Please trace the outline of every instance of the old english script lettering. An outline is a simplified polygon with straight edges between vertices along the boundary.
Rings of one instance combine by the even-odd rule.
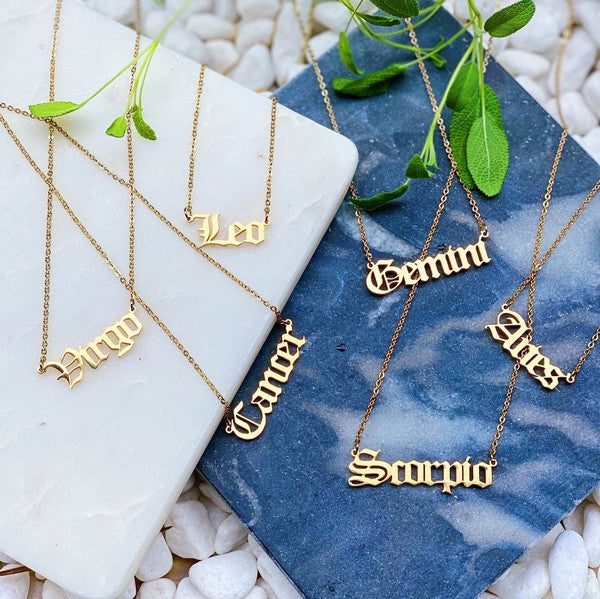
[[[111,351],[116,351],[119,358],[131,350],[134,344],[133,338],[140,334],[143,325],[137,318],[134,311],[131,311],[116,323],[107,329],[93,341],[83,347],[75,348],[67,348],[59,361],[51,361],[44,364],[42,372],[46,372],[50,368],[57,370],[59,374],[57,380],[66,380],[70,389],[83,379],[84,368],[86,364],[95,370],[103,362],[107,360]]]
[[[485,243],[487,233],[481,233],[478,242],[465,247],[454,248],[450,247],[446,252],[441,253],[411,262],[406,262],[400,267],[395,265],[392,259],[378,260],[370,269],[366,279],[366,284],[369,291],[376,295],[386,295],[394,291],[401,285],[411,286],[418,283],[440,278],[441,275],[448,276],[455,274],[473,267],[478,267],[490,262]]]
[[[488,462],[471,463],[471,458],[467,457],[463,462],[415,461],[397,461],[392,464],[379,459],[380,450],[362,449],[356,453],[353,460],[349,465],[349,469],[352,474],[347,480],[351,487],[378,486],[387,483],[397,486],[406,485],[422,485],[431,486],[438,485],[442,487],[442,492],[452,494],[452,490],[457,486],[485,488],[491,486],[493,481],[493,465]]]
[[[548,358],[541,353],[541,346],[533,345],[530,341],[532,331],[522,316],[516,312],[508,309],[503,309],[498,316],[496,324],[486,326],[493,339],[501,343],[503,348],[516,360],[546,389],[554,390],[562,379],[570,383],[574,380],[569,374],[565,374],[560,368],[552,364]]]
[[[292,335],[293,327],[291,320],[284,321],[285,330],[267,369],[252,396],[250,403],[256,407],[261,415],[259,421],[254,420],[242,414],[245,402],[241,401],[233,408],[233,415],[226,424],[226,432],[234,435],[243,440],[253,440],[260,436],[266,427],[268,415],[272,413],[274,405],[278,400],[282,392],[281,385],[288,382],[296,362],[300,356],[300,350],[306,343],[306,337],[299,338]]]
[[[202,240],[200,247],[208,245],[231,246],[239,246],[243,244],[248,244],[257,245],[261,243],[265,240],[265,231],[266,223],[263,221],[252,221],[245,225],[237,221],[231,224],[228,228],[228,235],[226,239],[216,239],[220,231],[220,214],[192,214],[189,221],[199,220],[201,224],[198,231]]]

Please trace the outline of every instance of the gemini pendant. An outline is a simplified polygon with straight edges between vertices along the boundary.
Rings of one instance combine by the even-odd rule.
[[[109,358],[110,354],[109,350],[117,352],[118,357],[121,357],[131,350],[134,344],[133,338],[140,334],[143,327],[132,310],[112,326],[107,328],[101,335],[84,347],[75,348],[67,348],[59,361],[45,362],[42,368],[42,374],[50,368],[57,370],[59,374],[57,380],[65,379],[71,389],[83,379],[85,364],[94,369]]]
[[[258,421],[252,419],[243,414],[244,402],[240,401],[233,409],[233,416],[227,420],[225,431],[247,441],[254,440],[260,436],[266,427],[268,415],[272,413],[274,405],[283,391],[280,385],[287,383],[294,368],[296,362],[300,356],[300,350],[306,343],[306,337],[299,338],[292,335],[293,329],[292,320],[283,321],[285,330],[277,346],[275,354],[270,358],[270,364],[252,397],[250,403],[258,409],[260,416]]]
[[[357,452],[349,466],[349,470],[353,474],[347,479],[351,487],[378,486],[387,483],[395,486],[412,485],[441,486],[444,493],[452,494],[452,489],[458,486],[486,488],[492,485],[493,479],[493,465],[489,462],[470,463],[471,458],[467,457],[463,462],[415,461],[389,463],[378,459],[381,450],[362,449]]]
[[[554,390],[562,379],[570,383],[574,382],[574,378],[569,373],[565,374],[560,368],[552,364],[549,359],[541,353],[541,346],[534,345],[530,342],[532,330],[521,315],[509,309],[503,309],[498,316],[496,324],[486,326],[493,339],[501,343],[503,348],[516,360],[546,389]]]
[[[453,249],[451,245],[447,251],[412,262],[406,262],[400,267],[395,265],[392,259],[379,260],[370,267],[366,280],[366,285],[369,291],[376,295],[386,295],[394,291],[401,285],[411,286],[417,283],[425,282],[431,279],[438,279],[442,275],[447,276],[489,263],[492,259],[488,256],[485,241],[488,232],[482,232],[477,243]]]
[[[216,239],[220,231],[220,214],[216,214],[192,214],[189,219],[189,223],[197,219],[201,222],[198,231],[202,240],[200,247],[208,245],[231,246],[239,246],[243,244],[248,244],[257,245],[265,241],[265,230],[267,223],[263,221],[252,221],[245,225],[237,221],[228,226],[228,235],[226,239]]]

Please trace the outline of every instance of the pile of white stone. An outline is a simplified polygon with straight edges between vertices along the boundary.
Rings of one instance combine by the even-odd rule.
[[[136,575],[120,599],[298,599],[300,595],[209,484],[192,478],[171,514],[163,532],[157,536]],[[288,0],[197,0],[189,14],[172,29],[164,44],[214,69],[256,91],[267,91],[283,84],[304,68],[300,32]],[[598,572],[600,564],[600,487],[481,596],[504,599],[600,599]],[[600,0],[575,0],[578,23],[565,58],[562,81],[563,111],[573,135],[600,163]],[[553,66],[567,14],[565,0],[536,0],[537,12],[529,25],[509,39],[494,41],[494,53],[499,61],[539,103],[555,116]],[[335,0],[325,0],[317,4],[311,46],[318,55],[337,42],[338,32],[346,26],[348,12]],[[55,584],[25,573],[0,578],[0,598],[21,599],[71,599]],[[143,33],[153,38],[182,0],[144,0]],[[123,23],[132,24],[135,0],[86,0],[92,7]],[[447,0],[447,7],[459,19],[465,19],[467,0]],[[485,16],[494,10],[498,0],[476,0]],[[306,16],[311,0],[298,0]],[[0,555],[0,561],[14,567],[10,557]]]

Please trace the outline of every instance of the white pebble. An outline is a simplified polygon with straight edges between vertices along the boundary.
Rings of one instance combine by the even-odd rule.
[[[593,0],[575,1],[575,12],[578,20],[593,39],[598,47],[600,47],[600,3]]]
[[[182,491],[182,493],[188,492],[195,484],[195,476],[192,472],[192,474],[188,479]]]
[[[192,566],[189,572],[190,579],[195,588],[208,599],[242,599],[248,595],[255,585],[257,576],[257,567],[255,557],[248,551],[235,551],[229,554],[211,557]]]
[[[301,73],[307,68],[307,64],[303,64],[297,63],[298,64],[293,64],[289,67],[287,76],[287,80],[289,81]]]
[[[481,14],[484,20],[485,20],[495,12],[497,3],[496,0],[476,0],[475,5]],[[468,0],[454,0],[454,14],[457,19],[461,21],[466,22],[470,17],[468,5]]]
[[[265,553],[265,552],[261,544],[256,539],[252,533],[249,533],[248,538],[248,548],[258,560],[261,554]]]
[[[175,596],[175,599],[205,599],[198,590],[194,588],[189,577],[183,579],[179,582]]]
[[[326,28],[338,33],[344,31],[350,19],[350,12],[344,5],[337,1],[327,0],[328,1],[321,2],[315,6],[314,15],[315,20]]]
[[[562,524],[566,530],[573,530],[581,535],[583,531],[583,510],[584,506],[581,503],[562,519]]]
[[[557,539],[549,555],[549,570],[553,599],[582,599],[587,581],[588,557],[585,543],[579,534],[571,530],[566,530]]]
[[[188,30],[203,40],[216,39],[216,38],[233,40],[235,36],[235,25],[230,21],[212,14],[198,14],[190,16],[186,26]]]
[[[236,11],[235,4],[234,0],[216,0],[215,9],[214,11],[216,15],[220,17],[228,20],[233,21],[237,20],[238,16]]]
[[[236,514],[232,514],[222,522],[217,531],[215,543],[215,552],[218,554],[225,554],[238,546],[248,537],[248,532]]]
[[[587,79],[583,86],[582,93],[588,105],[596,114],[600,119],[600,71],[594,71]],[[594,489],[593,496],[596,502],[600,504],[600,485]]]
[[[290,2],[286,2],[283,6],[278,16],[271,50],[272,54],[276,77],[278,85],[283,85],[287,81],[286,79],[290,65],[297,63],[302,55],[302,35],[292,6]]]
[[[528,551],[520,560],[522,562],[535,558],[542,559],[547,561],[549,553],[557,538],[564,530],[562,524],[558,523],[536,543]]]
[[[204,482],[199,485],[200,492],[209,499],[216,505],[225,512],[232,513],[232,509],[213,486],[206,482]]]
[[[562,112],[571,134],[583,135],[597,125],[598,119],[585,102],[580,92],[573,91],[562,94],[561,103]],[[558,113],[556,100],[552,97],[544,106],[553,117],[558,121]],[[571,524],[565,524],[566,528],[571,528]]]
[[[561,29],[550,11],[537,9],[535,12],[532,19],[526,26],[512,34],[510,38],[510,44],[515,48],[533,52],[544,52],[552,50],[558,46],[560,38]]]
[[[208,12],[212,10],[213,6],[213,0],[194,0],[191,5],[186,11],[186,14],[191,14],[195,13]],[[165,6],[170,12],[174,12],[180,8],[182,4],[182,0],[165,0]],[[216,2],[220,2],[222,0],[216,0]]]
[[[267,599],[278,599],[268,584],[263,579],[259,579],[256,585],[258,587],[264,590],[264,591],[266,595]]]
[[[236,9],[238,14],[245,19],[253,19],[268,18],[273,19],[277,14],[280,8],[280,0],[236,0]]]
[[[189,558],[201,560],[205,559],[214,553],[214,544],[216,533],[215,529],[210,520],[206,507],[198,501],[186,501],[177,503],[170,514],[169,521],[171,527],[165,533],[166,541],[170,549],[174,554],[184,558]]]
[[[312,51],[318,59],[323,53],[324,53],[338,43],[338,36],[336,33],[329,31],[325,31],[316,35],[309,40],[309,45]]]
[[[254,44],[244,53],[236,67],[230,71],[229,75],[232,79],[245,87],[254,91],[259,91],[268,90],[273,86],[275,79],[275,74],[270,54],[268,48],[261,44]]]
[[[128,584],[123,592],[119,595],[117,599],[134,599],[137,592],[135,579],[131,578]]]
[[[255,586],[252,590],[244,599],[267,599],[267,594],[264,589],[258,586]]]
[[[0,577],[0,597],[3,599],[27,599],[29,591],[30,580],[30,576],[28,572],[21,573]],[[0,569],[1,572],[19,567],[19,564],[11,563]]]
[[[578,28],[574,32],[564,53],[564,58],[561,70],[560,85],[561,94],[571,90],[577,90],[581,88],[588,74],[596,62],[597,48],[594,41],[585,30]],[[555,85],[555,76],[557,60],[556,57],[548,72],[547,83],[548,87],[554,95]]]
[[[204,504],[208,511],[210,519],[216,530],[221,524],[230,514],[229,512],[225,512],[206,497],[201,496],[200,501]]]
[[[581,144],[590,155],[600,164],[600,127],[595,127],[582,139]]]
[[[138,594],[138,599],[175,599],[176,587],[174,582],[168,579],[163,578],[161,579],[143,583],[140,587]]]
[[[191,33],[183,29],[172,29],[165,37],[163,41],[164,45],[170,49],[192,59],[200,63],[206,63],[208,56],[208,52],[204,43]]]
[[[600,583],[596,574],[592,569],[588,569],[587,578],[584,597],[583,599],[600,599]]]
[[[154,580],[160,578],[169,572],[173,565],[173,560],[172,555],[162,533],[159,533],[151,544],[142,561],[136,574],[136,578],[142,582]]]
[[[588,554],[589,562],[589,567],[594,568],[600,566],[600,507],[594,504],[587,504],[584,511],[584,519],[583,538],[585,542]]]
[[[69,593],[54,583],[48,580],[47,579],[44,583],[42,591],[42,599],[75,599],[74,596]]]
[[[516,563],[507,571],[490,587],[490,591],[505,599],[542,599],[550,587],[550,582],[547,565],[545,561],[540,559],[535,559],[522,563]]]
[[[231,69],[238,61],[240,57],[240,54],[234,43],[228,40],[221,40],[217,39],[206,42],[206,46],[209,54],[207,65],[212,69],[220,73],[225,73]]]
[[[274,30],[274,21],[270,19],[258,19],[249,21],[243,20],[238,23],[236,39],[236,45],[241,52],[256,43],[261,43],[268,46],[271,42]]]
[[[258,567],[261,577],[267,582],[273,593],[279,599],[302,599],[302,595],[298,593],[292,582],[289,579],[271,558],[264,552],[258,557]]]
[[[160,33],[169,19],[169,14],[163,10],[154,10],[143,16],[142,25],[142,31],[144,35],[154,40]]]
[[[522,50],[509,48],[501,52],[497,56],[498,62],[508,71],[514,76],[521,75],[525,75],[534,79],[546,74],[551,63],[544,57],[538,54]]]
[[[548,100],[548,94],[545,87],[544,87],[529,77],[522,75],[516,77],[516,81],[540,104],[542,104]]]
[[[133,22],[135,17],[135,3],[131,0],[86,0],[89,7],[114,20],[123,24],[129,24]]]

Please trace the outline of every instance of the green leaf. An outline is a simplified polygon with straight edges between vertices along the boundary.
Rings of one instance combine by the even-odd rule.
[[[509,153],[508,142],[503,127],[498,125],[492,117],[486,111],[485,115],[478,117],[473,124],[468,136],[467,147],[467,156],[469,169],[478,188],[486,195],[491,197],[497,195],[501,190],[509,165]]]
[[[127,122],[125,116],[121,116],[116,118],[106,131],[106,134],[117,138],[121,138],[125,135],[127,128]]]
[[[81,105],[72,102],[64,101],[57,101],[53,102],[49,102],[30,105],[29,109],[32,114],[40,118],[55,118],[75,111],[81,107]]]
[[[374,26],[389,27],[395,26],[403,24],[403,22],[401,19],[392,17],[387,15],[382,15],[378,14],[372,15],[367,13],[359,12],[358,15],[365,21]]]
[[[446,59],[442,56],[436,52],[430,55],[429,58],[434,66],[438,68],[442,68],[444,67],[446,63]]]
[[[406,181],[395,190],[388,192],[383,192],[367,198],[358,198],[352,202],[359,207],[368,211],[376,209],[388,203],[389,202],[402,196],[406,193],[409,188],[409,181]]]
[[[428,171],[420,155],[416,153],[410,160],[408,164],[406,169],[405,174],[408,178],[415,179],[428,178],[433,174],[429,171]]]
[[[450,124],[449,139],[460,177],[467,187],[471,189],[475,188],[475,182],[469,170],[467,155],[467,142],[469,134],[475,120],[481,116],[481,100],[478,90],[470,99],[465,107],[459,111],[454,112]],[[497,97],[490,85],[484,84],[486,113],[499,127],[503,128],[501,108]]]
[[[492,37],[505,37],[510,35],[525,26],[531,19],[535,11],[535,3],[531,0],[520,0],[520,1],[506,7],[498,11],[489,17],[485,23],[484,28]]]
[[[372,72],[357,79],[345,78],[335,78],[333,81],[333,89],[339,93],[356,97],[368,97],[385,93],[387,91],[392,80],[402,74],[406,68],[403,63],[395,63],[381,70]]]
[[[137,105],[132,108],[131,113],[133,122],[136,129],[140,135],[142,137],[149,140],[156,140],[157,138],[156,134],[152,128],[145,122],[143,118],[142,113]]]
[[[462,66],[455,80],[448,93],[446,105],[453,110],[461,110],[466,107],[470,100],[478,91],[479,79],[479,71],[476,62],[468,62]]]
[[[406,18],[409,17],[418,16],[420,11],[417,0],[372,0],[372,4],[384,12],[396,17]]]
[[[358,75],[362,75],[365,71],[360,70],[357,66],[354,59],[351,46],[347,35],[345,32],[341,32],[339,36],[339,44],[338,48],[340,57],[345,67],[350,71]]]

